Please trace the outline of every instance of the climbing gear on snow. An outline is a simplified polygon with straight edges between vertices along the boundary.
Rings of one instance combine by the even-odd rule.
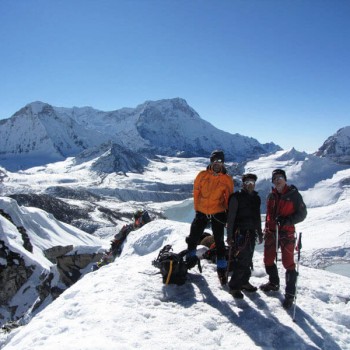
[[[162,274],[163,282],[165,284],[174,284],[181,285],[185,283],[187,276],[187,266],[183,258],[186,254],[187,250],[177,253],[172,252],[172,245],[165,245],[160,251],[157,258],[153,260],[152,265],[160,269],[160,273]]]

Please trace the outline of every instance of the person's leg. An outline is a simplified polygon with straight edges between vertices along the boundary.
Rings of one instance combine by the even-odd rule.
[[[201,212],[197,212],[195,217],[191,225],[190,232],[190,236],[186,237],[186,241],[188,246],[188,251],[186,255],[186,264],[188,269],[190,269],[197,265],[198,261],[198,258],[196,254],[196,249],[199,240],[204,231],[205,227],[207,226],[208,220],[207,216]]]
[[[218,213],[213,216],[211,220],[212,228],[213,233],[216,247],[217,257],[217,271],[220,282],[224,286],[227,282],[227,266],[226,253],[224,239],[224,229],[226,222],[226,213]]]
[[[282,264],[286,270],[285,277],[286,282],[285,295],[290,299],[294,300],[296,285],[297,273],[295,269],[294,253],[295,245],[295,239],[294,234],[289,234],[281,240],[281,244]]]
[[[190,234],[186,239],[186,240],[188,247],[188,251],[192,251],[196,249],[198,242],[206,227],[208,222],[208,219],[206,215],[200,212],[197,212],[195,217],[192,222],[190,230]]]
[[[274,233],[270,233],[265,237],[264,254],[264,258],[265,270],[269,277],[269,282],[260,286],[263,291],[271,291],[278,290],[280,281],[279,279],[277,267],[275,263],[276,253],[276,241]]]

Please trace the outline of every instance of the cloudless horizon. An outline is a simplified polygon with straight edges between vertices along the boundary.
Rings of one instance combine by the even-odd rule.
[[[42,101],[58,107],[89,106],[104,111],[111,111],[126,107],[134,108],[145,101],[181,97],[203,118],[219,129],[252,137],[263,143],[272,141],[285,149],[293,147],[300,151],[315,152],[327,138],[343,127],[350,125],[350,2],[346,0],[288,0],[284,1],[272,0],[172,0],[100,0],[51,1],[45,0],[0,0],[0,35],[2,52],[0,70],[0,119],[8,118],[28,103]]]

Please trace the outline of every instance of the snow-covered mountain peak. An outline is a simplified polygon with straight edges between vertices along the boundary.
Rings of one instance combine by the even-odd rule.
[[[286,161],[290,160],[297,161],[301,161],[305,160],[308,156],[309,155],[305,152],[303,152],[297,151],[293,146],[293,148],[286,152],[281,155],[280,157],[276,158],[276,160],[281,161]]]
[[[350,164],[350,126],[347,126],[340,129],[333,135],[329,137],[319,149],[316,153],[317,156],[330,158],[339,163]]]
[[[137,107],[143,110],[155,108],[161,112],[168,113],[174,111],[181,111],[187,115],[193,118],[197,118],[201,119],[197,112],[189,106],[186,100],[181,98],[174,98],[172,99],[165,99],[157,101],[147,101]],[[176,118],[177,114],[175,114]]]
[[[39,114],[52,112],[54,108],[50,105],[46,103],[40,101],[36,101],[26,105],[26,106],[22,108],[13,115],[17,117],[32,116],[38,116]]]

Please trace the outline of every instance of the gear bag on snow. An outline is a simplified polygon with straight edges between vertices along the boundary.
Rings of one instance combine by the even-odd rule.
[[[185,283],[187,276],[188,269],[184,259],[183,259],[187,252],[187,249],[179,253],[173,253],[171,245],[165,245],[160,251],[157,258],[152,262],[152,265],[160,269],[164,284],[174,284],[181,285]]]

